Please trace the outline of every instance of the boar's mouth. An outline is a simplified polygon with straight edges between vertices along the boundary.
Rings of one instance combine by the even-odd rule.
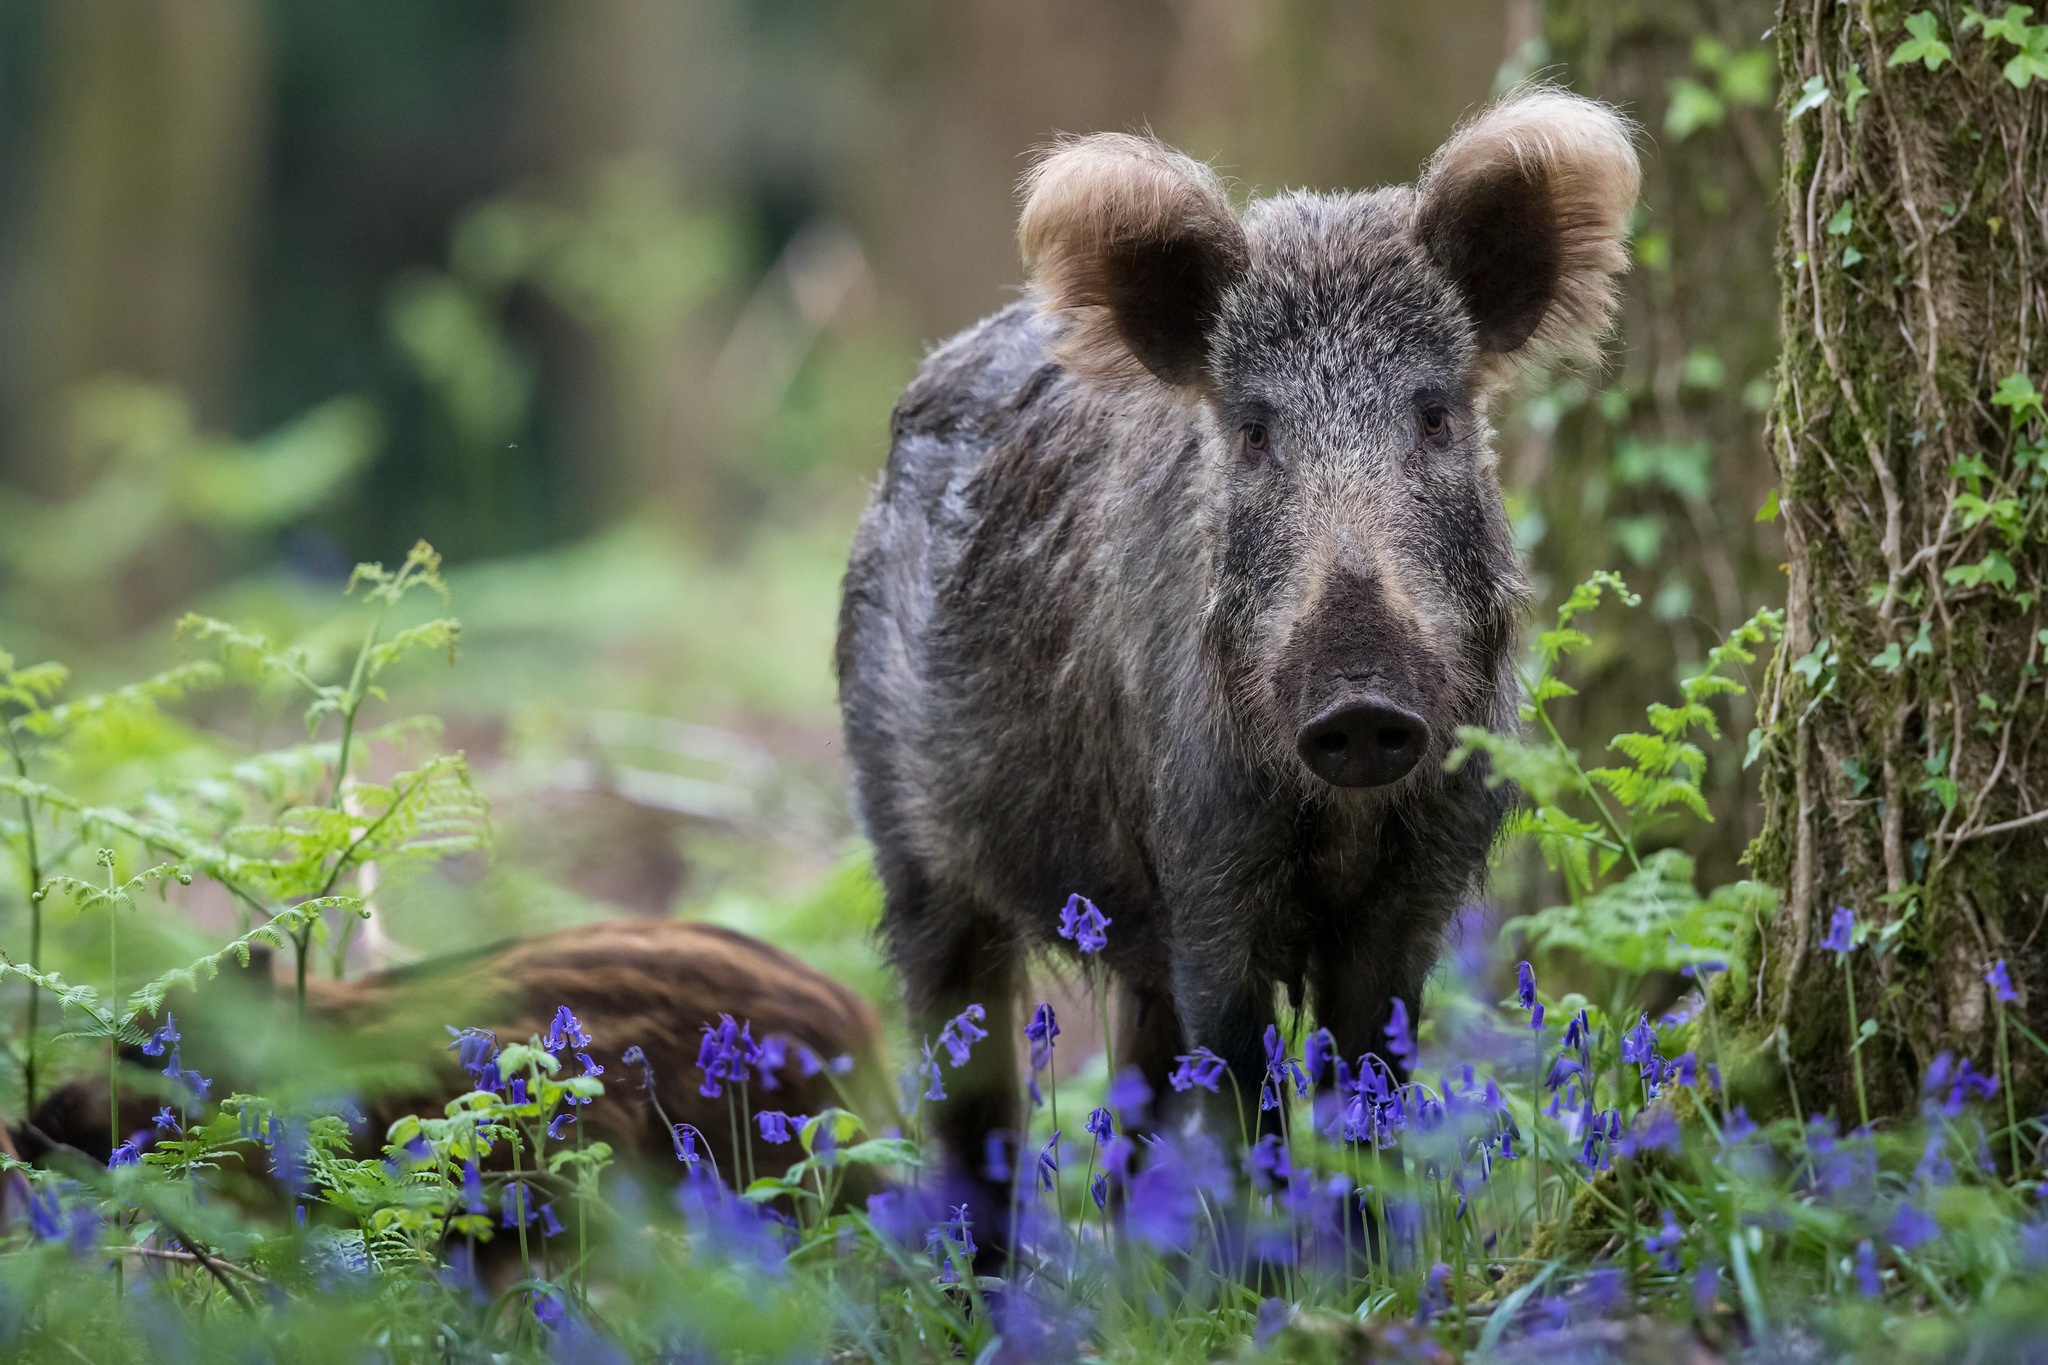
[[[1333,786],[1351,788],[1383,787],[1399,781],[1414,769],[1430,745],[1429,725],[1419,716],[1379,695],[1342,699],[1301,727],[1296,738],[1296,752],[1313,774]]]

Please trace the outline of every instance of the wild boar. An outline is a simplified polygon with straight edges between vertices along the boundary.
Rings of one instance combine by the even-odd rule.
[[[1474,889],[1511,798],[1477,762],[1446,772],[1458,728],[1516,725],[1514,661],[1527,593],[1498,485],[1488,403],[1520,370],[1594,349],[1612,309],[1640,174],[1628,124],[1608,108],[1551,88],[1515,92],[1455,132],[1414,185],[1343,194],[1285,192],[1236,209],[1212,171],[1147,137],[1099,134],[1058,143],[1025,178],[1019,233],[1031,294],[938,347],[894,409],[891,452],[850,554],[835,654],[856,805],[887,893],[883,931],[917,1030],[935,1038],[947,1017],[975,1002],[996,1034],[1015,1037],[1021,959],[1047,945],[1069,893],[1085,894],[1113,920],[1102,956],[1119,986],[1120,1050],[1163,1096],[1175,1056],[1201,1044],[1226,1058],[1242,1096],[1256,1094],[1278,987],[1307,998],[1345,1056],[1381,1050],[1395,1000],[1413,1016],[1449,916]],[[1020,1099],[1013,1047],[985,1046],[955,1075],[934,1127],[961,1172],[973,1176],[991,1130],[1016,1129]]]
[[[789,1046],[772,1086],[757,1075],[750,1083],[749,1108],[808,1115],[832,1105],[854,1109],[878,1131],[895,1117],[873,1006],[846,987],[769,944],[718,926],[659,919],[626,919],[572,927],[341,982],[309,981],[310,1045],[294,1049],[288,1001],[263,1000],[246,1009],[217,1008],[212,1019],[204,998],[172,1007],[187,1035],[185,1064],[215,1077],[215,1097],[306,1056],[341,1057],[364,1084],[357,1088],[364,1153],[378,1152],[390,1123],[407,1113],[438,1115],[446,1101],[473,1088],[451,1048],[447,1025],[488,1029],[502,1045],[546,1034],[557,1007],[567,1005],[593,1038],[588,1053],[604,1070],[605,1095],[584,1112],[590,1138],[611,1142],[623,1160],[677,1172],[671,1135],[642,1090],[640,1068],[622,1060],[627,1048],[641,1048],[668,1119],[700,1130],[703,1151],[728,1180],[744,1171],[745,1156],[736,1165],[728,1100],[703,1096],[698,1059],[702,1028],[727,1015],[751,1024],[754,1039],[780,1038]],[[21,1134],[21,1147],[32,1158],[59,1142],[104,1163],[112,1147],[104,1075],[60,1085],[40,1104]],[[122,1103],[122,1134],[148,1129],[161,1100],[140,1075]],[[780,1173],[802,1153],[793,1145],[767,1143],[757,1129],[746,1136],[756,1174]],[[262,1018],[281,1041],[280,1056],[264,1059],[247,1047]],[[851,1063],[845,1073],[817,1066],[844,1057]]]

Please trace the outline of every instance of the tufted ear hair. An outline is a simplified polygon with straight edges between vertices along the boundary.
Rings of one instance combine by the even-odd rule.
[[[1056,353],[1075,372],[1103,379],[1129,379],[1148,372],[1169,385],[1192,389],[1202,385],[1211,331],[1225,291],[1245,270],[1248,258],[1246,237],[1214,171],[1146,136],[1096,134],[1062,142],[1051,149],[1023,179],[1019,241],[1028,271],[1047,311],[1065,316],[1069,326]]]
[[[1641,185],[1631,125],[1610,107],[1552,88],[1540,87],[1509,95],[1462,128],[1435,154],[1419,186],[1418,233],[1426,252],[1457,288],[1474,322],[1478,342],[1499,379],[1526,364],[1568,355],[1591,358],[1616,306],[1616,280],[1628,267],[1626,228]]]

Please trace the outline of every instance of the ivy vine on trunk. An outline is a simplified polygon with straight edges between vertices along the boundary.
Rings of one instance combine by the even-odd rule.
[[[1874,1115],[1910,1109],[1925,1069],[1943,1050],[1995,1065],[2005,1018],[2039,1036],[2048,987],[2048,687],[2048,443],[2039,385],[2047,380],[2048,96],[2025,54],[2048,49],[2048,28],[1988,18],[1965,6],[1786,0],[1777,19],[1784,143],[1779,262],[1783,356],[1769,428],[1788,545],[1787,633],[1759,708],[1765,828],[1751,855],[1758,872],[1785,892],[1778,915],[1755,930],[1753,981],[1740,1002],[1773,1065],[1810,1106],[1830,1102],[1845,1119],[1858,1111],[1852,1043]],[[2022,1117],[2040,1106],[2046,1055],[2019,1040],[2006,1079]],[[1822,948],[1839,906],[1853,911],[1861,930],[1847,957]],[[2016,998],[2002,1005],[1986,978],[2003,961]],[[1861,1006],[1861,1039],[1850,1038],[1845,986]]]

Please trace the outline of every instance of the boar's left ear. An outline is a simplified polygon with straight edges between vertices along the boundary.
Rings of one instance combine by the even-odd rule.
[[[1629,123],[1607,106],[1555,89],[1539,88],[1507,97],[1455,134],[1434,157],[1419,187],[1418,236],[1431,258],[1457,287],[1475,324],[1477,339],[1497,375],[1527,361],[1592,351],[1616,306],[1616,278],[1627,269],[1626,230],[1641,182]]]
[[[1120,379],[1149,373],[1173,387],[1199,388],[1208,354],[1209,337],[1225,291],[1245,270],[1248,258],[1246,237],[1218,178],[1209,168],[1144,136],[1096,134],[1057,144],[1024,180],[1018,241],[1046,310],[1064,315],[1070,325],[1056,352],[1072,370],[1098,378]]]

